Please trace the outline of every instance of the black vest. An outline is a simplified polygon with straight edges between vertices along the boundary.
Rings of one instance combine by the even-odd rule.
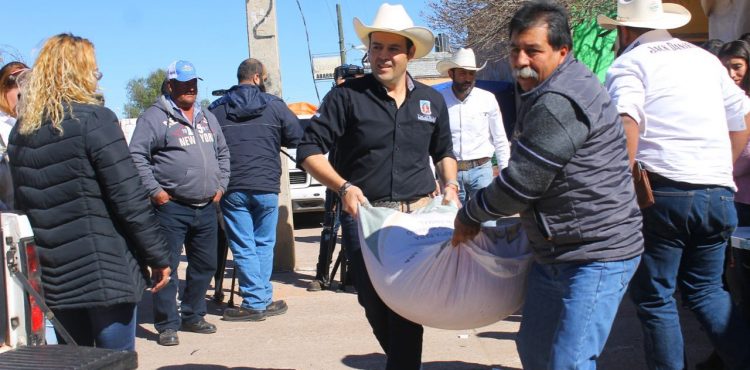
[[[636,203],[632,177],[628,168],[628,160],[624,130],[617,111],[606,90],[589,69],[569,54],[551,76],[534,89],[521,95],[516,131],[522,132],[526,115],[539,97],[546,93],[557,93],[569,99],[577,110],[585,116],[589,127],[589,136],[573,157],[560,171],[545,194],[520,215],[537,258],[542,263],[621,260],[633,257],[642,252],[641,215]]]

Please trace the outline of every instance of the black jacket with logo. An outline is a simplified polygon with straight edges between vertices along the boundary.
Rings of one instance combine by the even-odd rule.
[[[335,160],[336,168],[340,175],[363,190],[365,196],[371,201],[390,200],[394,201],[409,200],[427,195],[435,191],[435,179],[429,163],[430,156],[435,163],[447,157],[454,158],[447,106],[442,95],[427,85],[415,81],[407,74],[408,90],[406,98],[399,109],[377,79],[370,74],[361,78],[350,80],[332,90],[325,98],[318,112],[312,119],[312,123],[306,130],[297,150],[297,161],[301,164],[309,156],[328,152],[336,142]]]

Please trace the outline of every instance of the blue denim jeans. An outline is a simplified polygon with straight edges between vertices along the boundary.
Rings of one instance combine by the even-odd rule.
[[[457,180],[460,184],[459,195],[459,199],[463,205],[467,198],[471,198],[475,192],[487,186],[492,182],[494,177],[493,175],[492,162],[488,160],[488,162],[479,166],[463,171],[458,171],[458,175]]]
[[[649,369],[685,369],[684,346],[676,302],[673,296],[678,285],[685,306],[694,312],[725,364],[730,368],[740,368],[746,364],[750,353],[747,340],[750,329],[737,310],[732,307],[729,294],[723,288],[722,279],[727,241],[736,226],[737,220],[733,202],[733,193],[727,188],[667,182],[652,185],[656,203],[643,211],[645,248],[641,265],[634,276],[630,292],[643,328],[646,359]]]
[[[124,351],[135,351],[136,317],[136,303],[126,303],[105,307],[57,310],[52,311],[78,345],[103,348]],[[63,336],[58,335],[60,344],[66,344]]]
[[[240,295],[243,299],[241,306],[256,310],[264,310],[272,302],[273,294],[273,288],[270,280],[273,268],[274,248],[276,240],[276,231],[278,220],[278,194],[267,192],[243,191],[231,191],[224,196],[221,202],[221,206],[230,248],[233,256],[234,264],[237,269]]]
[[[167,329],[177,330],[180,326],[181,322],[194,323],[203,319],[207,311],[205,298],[206,292],[217,267],[217,213],[213,203],[200,207],[194,207],[178,203],[174,201],[170,201],[165,204],[156,207],[156,213],[171,252],[170,257],[171,279],[163,289],[153,295],[154,324],[157,331],[161,332]],[[186,280],[179,313],[177,309],[176,298],[179,288],[179,283],[177,271],[183,246],[184,245],[187,259]]]
[[[364,308],[366,316],[376,338],[387,356],[386,370],[419,370],[421,366],[421,360],[423,336],[423,327],[402,317],[390,309],[380,298],[374,288],[368,274],[363,258],[359,241],[357,221],[346,213],[342,213],[340,219],[342,234],[342,246],[350,262],[359,304]]]
[[[595,369],[597,360],[604,347],[621,301],[640,260],[640,256],[625,260],[604,262],[546,264],[533,263],[528,278],[528,284],[521,325],[516,342],[523,368],[528,370],[547,369]]]

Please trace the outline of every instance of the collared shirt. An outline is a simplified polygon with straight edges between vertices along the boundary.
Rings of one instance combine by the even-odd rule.
[[[173,110],[173,114],[182,116],[188,122],[193,126],[198,122],[198,118],[202,110],[201,105],[197,103],[197,102],[193,104],[194,111],[193,112],[193,119],[191,120],[186,116],[184,111],[176,105],[174,101],[171,96],[167,95],[168,99],[167,100],[172,108]]]
[[[423,84],[414,81],[407,75],[408,91],[404,102],[397,108],[395,100],[388,95],[383,85],[369,74],[361,78],[351,80],[333,89],[325,98],[297,148],[297,160],[300,164],[309,156],[328,152],[332,145],[336,145],[334,166],[340,175],[363,190],[365,196],[371,201],[389,200],[394,201],[410,200],[430,194],[435,190],[435,179],[429,165],[430,155],[436,163],[446,157],[453,158],[448,112],[443,98],[437,91]]]
[[[450,86],[438,91],[443,95],[447,105],[449,114],[454,156],[459,160],[472,160],[496,155],[498,165],[500,169],[507,167],[510,154],[509,144],[506,136],[501,113],[495,96],[491,92],[474,87],[463,101],[458,99]]]
[[[3,153],[8,144],[9,137],[11,129],[14,127],[16,120],[15,118],[4,112],[0,111],[0,136],[2,140],[2,145],[4,146]]]
[[[727,132],[745,130],[744,115],[750,112],[750,101],[729,77],[728,73],[715,56],[690,43],[674,38],[666,30],[653,30],[642,35],[617,58],[608,71],[605,84],[619,112],[630,116],[638,123],[640,134],[636,159],[642,162],[647,170],[676,181],[698,184],[717,185],[736,189],[732,177],[732,160],[731,145]]]

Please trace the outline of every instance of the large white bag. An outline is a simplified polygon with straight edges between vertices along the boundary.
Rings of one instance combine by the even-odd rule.
[[[527,239],[517,219],[500,219],[495,227],[484,227],[474,240],[454,248],[450,244],[457,207],[440,205],[440,198],[436,198],[430,205],[410,215],[386,208],[359,206],[359,233],[363,256],[372,283],[379,296],[394,312],[411,321],[431,327],[446,329],[470,329],[492,324],[512,314],[520,308],[524,298],[528,268],[532,258]]]

